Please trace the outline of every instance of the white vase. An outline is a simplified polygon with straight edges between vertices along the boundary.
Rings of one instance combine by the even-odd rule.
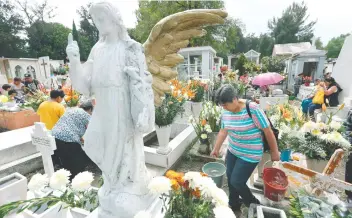
[[[27,196],[27,178],[18,173],[14,173],[0,179],[0,205],[3,205],[12,202],[20,200],[26,200]]]
[[[68,210],[62,202],[60,202],[54,205],[49,208],[47,208],[47,205],[42,205],[42,206],[39,210],[34,213],[33,212],[32,210],[27,210],[29,209],[24,210],[21,214],[23,217],[24,218],[65,218],[67,217],[67,210]]]
[[[167,154],[171,152],[171,148],[168,146],[170,138],[171,130],[171,125],[165,126],[160,127],[156,125],[155,128],[158,140],[159,146],[157,150],[157,153],[166,155]]]
[[[192,114],[194,117],[194,118],[198,119],[200,114],[202,110],[202,102],[191,102],[191,110]]]

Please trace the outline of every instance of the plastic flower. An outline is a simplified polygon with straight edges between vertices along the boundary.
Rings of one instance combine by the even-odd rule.
[[[235,214],[233,212],[229,207],[225,206],[218,206],[213,209],[213,210],[215,217],[216,218],[236,218]]]
[[[50,187],[53,189],[59,190],[63,190],[66,189],[67,184],[69,184],[69,177],[71,174],[68,170],[62,169],[60,169],[54,173],[50,179]]]
[[[170,179],[163,176],[159,176],[152,179],[148,186],[149,190],[154,194],[167,194],[170,190],[171,192],[171,181]]]
[[[31,179],[29,183],[28,184],[28,189],[33,192],[40,190],[43,188],[48,185],[49,180],[46,174],[42,175],[43,174],[35,174]]]
[[[337,130],[339,130],[341,127],[342,126],[341,123],[340,123],[336,121],[331,121],[331,123],[329,125],[332,129]]]
[[[145,211],[141,211],[137,213],[134,217],[135,218],[152,218],[151,214],[149,212]]]
[[[93,183],[94,178],[92,173],[87,171],[80,173],[76,175],[72,181],[72,189],[76,191],[84,191],[88,190],[91,186],[92,181]]]

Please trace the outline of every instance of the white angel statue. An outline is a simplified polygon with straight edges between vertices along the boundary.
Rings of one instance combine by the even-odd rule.
[[[160,97],[169,90],[168,80],[177,76],[177,72],[171,69],[183,60],[182,56],[176,55],[179,49],[188,45],[190,37],[204,35],[201,25],[212,24],[222,23],[227,14],[220,10],[201,10],[182,12],[163,19],[154,27],[144,47],[130,38],[123,24],[120,13],[110,2],[100,2],[92,5],[89,11],[99,32],[100,38],[91,50],[88,60],[82,65],[80,61],[79,47],[70,34],[68,38],[67,54],[70,61],[70,76],[73,87],[78,91],[86,95],[94,95],[96,99],[96,104],[91,120],[84,137],[85,144],[84,149],[87,154],[97,165],[101,169],[103,174],[104,184],[99,191],[99,203],[98,216],[106,218],[127,217],[133,217],[138,211],[147,209],[155,198],[148,190],[149,175],[145,165],[143,135],[154,128],[154,103],[160,103]]]

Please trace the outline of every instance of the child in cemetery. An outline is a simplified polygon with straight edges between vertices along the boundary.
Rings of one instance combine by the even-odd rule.
[[[8,92],[11,88],[11,85],[7,84],[5,84],[2,86],[2,90],[1,94],[7,96],[8,96]]]
[[[323,102],[320,104],[324,103],[324,83],[319,79],[315,79],[315,86],[312,92],[308,98],[303,100],[301,105],[302,107],[302,112],[305,114],[309,113],[308,112],[308,108],[309,106],[313,101],[317,103],[319,101]]]
[[[13,85],[12,83],[11,89],[15,90],[17,92],[17,96],[21,98],[23,95],[24,97],[24,87],[25,87],[23,83],[22,84],[22,80],[18,77],[15,77],[14,80]]]
[[[218,90],[216,95],[217,99],[217,103],[225,109],[222,115],[221,122],[222,127],[218,135],[216,143],[211,155],[217,157],[224,141],[228,136],[229,144],[226,159],[227,172],[229,191],[229,204],[233,211],[238,211],[241,206],[241,199],[247,207],[252,203],[260,204],[259,200],[252,194],[246,183],[261,159],[263,154],[263,149],[264,145],[262,137],[262,131],[266,139],[270,148],[271,156],[271,161],[278,161],[280,157],[275,136],[271,128],[270,123],[262,109],[254,102],[250,102],[248,106],[249,114],[247,111],[247,105],[246,100],[238,99],[236,90],[230,85],[224,85]]]
[[[57,122],[63,115],[65,111],[64,107],[61,103],[64,98],[65,94],[62,90],[52,90],[50,93],[50,100],[41,103],[38,109],[37,113],[40,117],[40,122],[43,122],[48,130],[51,130]]]
[[[87,127],[93,110],[93,103],[89,100],[80,105],[80,108],[74,108],[68,111],[61,117],[52,130],[52,134],[55,138],[57,149],[55,151],[54,162],[62,168],[69,170],[71,173],[71,179],[84,170],[86,166],[93,163],[85,153],[82,148],[83,144],[82,138],[85,133]]]

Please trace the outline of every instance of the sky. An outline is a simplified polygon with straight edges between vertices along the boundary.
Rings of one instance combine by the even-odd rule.
[[[352,0],[305,0],[306,5],[307,4],[310,16],[309,20],[317,20],[317,23],[315,27],[315,36],[319,38],[320,36],[325,46],[331,38],[344,34],[352,32],[352,15],[351,11],[352,5]],[[240,19],[245,25],[246,29],[246,34],[250,33],[254,33],[257,35],[268,32],[267,23],[270,18],[281,16],[283,10],[289,6],[295,0],[225,0],[225,6],[227,11],[230,16],[236,19]],[[49,3],[57,7],[57,14],[53,21],[59,22],[71,28],[73,19],[76,21],[76,26],[79,22],[79,18],[76,11],[82,5],[88,4],[89,0],[49,0]],[[138,0],[110,0],[119,8],[126,26],[130,28],[136,26],[136,21],[135,12],[138,8]],[[41,0],[32,0],[36,2]]]

